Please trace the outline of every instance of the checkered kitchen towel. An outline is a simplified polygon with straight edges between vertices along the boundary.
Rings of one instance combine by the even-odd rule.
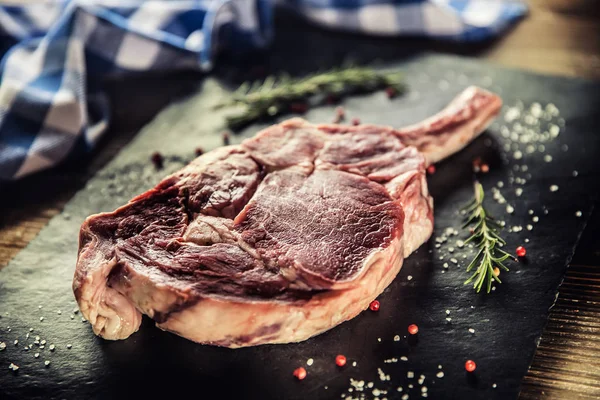
[[[272,17],[275,5],[287,7],[314,23],[334,29],[377,35],[418,35],[464,41],[482,40],[496,35],[526,13],[527,7],[518,0],[208,0],[56,0],[52,2],[26,2],[21,6],[0,6],[0,49],[4,54],[0,66],[0,181],[14,180],[56,165],[69,156],[77,156],[90,151],[106,129],[110,116],[106,97],[97,86],[103,76],[116,73],[131,74],[141,71],[172,70],[187,68],[210,70],[214,54],[220,50],[245,50],[267,47],[272,37]],[[228,44],[219,39],[219,34],[226,25]]]

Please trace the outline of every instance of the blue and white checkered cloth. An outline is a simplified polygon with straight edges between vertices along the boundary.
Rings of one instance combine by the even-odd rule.
[[[0,51],[4,52],[0,67],[0,181],[14,180],[56,165],[70,156],[83,154],[93,149],[101,135],[105,132],[110,120],[107,98],[100,88],[101,79],[110,74],[134,74],[141,71],[165,71],[194,68],[207,71],[211,69],[215,53],[219,51],[245,51],[268,46],[273,36],[273,15],[276,5],[287,7],[313,23],[333,29],[376,35],[416,35],[463,41],[483,40],[497,35],[527,12],[527,7],[518,0],[207,0],[57,0],[53,2],[26,3],[20,6],[0,6]]]

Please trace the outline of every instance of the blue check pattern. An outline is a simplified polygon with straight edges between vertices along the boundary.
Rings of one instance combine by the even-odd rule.
[[[273,36],[273,15],[278,7],[286,7],[313,23],[332,29],[384,36],[402,35],[423,36],[462,41],[479,41],[498,35],[527,12],[527,7],[518,0],[278,0],[58,0],[53,2],[37,2],[16,6],[0,6],[0,51],[3,56],[0,65],[0,181],[15,180],[56,165],[68,158],[90,152],[106,130],[110,120],[108,100],[99,83],[108,75],[129,75],[144,71],[169,71],[192,68],[209,72],[216,52],[244,52],[267,47]]]

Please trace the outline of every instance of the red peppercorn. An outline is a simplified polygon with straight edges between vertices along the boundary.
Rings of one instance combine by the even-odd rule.
[[[163,158],[162,154],[158,152],[154,152],[151,156],[151,160],[156,167],[158,168],[162,168],[163,166]]]
[[[305,114],[308,109],[308,108],[307,104],[303,103],[293,103],[291,104],[290,105],[290,110],[294,113]]]
[[[305,368],[301,367],[300,367],[295,370],[294,369],[293,375],[299,380],[303,380],[307,375]]]
[[[352,119],[351,124],[355,126],[360,125],[361,122],[360,119],[355,117],[355,118]]]
[[[337,355],[335,361],[337,366],[341,367],[345,365],[347,361],[346,357],[343,355]]]
[[[197,147],[195,150],[196,157],[197,156],[201,156],[204,152],[202,148],[201,147]]]
[[[435,165],[432,164],[427,167],[427,173],[431,174],[430,175],[435,173],[436,172],[436,168]]]
[[[481,172],[484,173],[488,173],[489,171],[489,166],[486,164],[482,164],[480,168]]]
[[[419,329],[417,325],[416,324],[412,324],[408,326],[408,332],[412,335],[416,335],[418,333]]]
[[[390,99],[396,97],[397,93],[397,91],[395,88],[391,87],[387,87],[385,90],[386,94]]]
[[[476,364],[475,362],[471,360],[467,360],[465,364],[465,368],[467,372],[474,372],[476,368]]]
[[[526,249],[522,246],[518,246],[516,250],[516,253],[518,257],[524,257],[526,254]]]
[[[380,307],[380,302],[378,300],[374,300],[370,303],[369,307],[371,311],[378,311]]]

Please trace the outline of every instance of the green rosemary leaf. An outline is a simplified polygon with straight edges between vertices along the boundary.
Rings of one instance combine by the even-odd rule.
[[[294,103],[301,103],[306,106],[312,97],[318,95],[323,95],[323,101],[328,94],[337,98],[360,92],[368,92],[390,87],[397,94],[403,93],[405,89],[401,75],[396,72],[382,72],[366,67],[359,67],[352,66],[333,70],[312,75],[299,79],[293,79],[286,75],[282,75],[278,77],[269,76],[262,82],[243,83],[232,95],[228,100],[217,104],[214,108],[221,108],[229,106],[242,106],[242,110],[225,118],[229,128],[238,129],[257,120],[264,118],[270,118],[288,112]]]
[[[464,209],[469,210],[470,214],[466,217],[466,222],[463,228],[465,228],[472,225],[470,236],[465,240],[465,244],[472,241],[479,250],[477,254],[468,265],[466,271],[469,272],[475,268],[475,272],[465,281],[465,284],[473,283],[474,289],[479,293],[485,284],[487,294],[490,293],[493,282],[502,283],[498,276],[494,271],[495,266],[509,272],[509,269],[502,263],[508,259],[515,259],[514,256],[499,248],[498,245],[503,245],[507,242],[500,236],[501,225],[489,215],[483,204],[485,194],[482,186],[479,182],[475,182],[474,187],[474,199],[468,203]]]

